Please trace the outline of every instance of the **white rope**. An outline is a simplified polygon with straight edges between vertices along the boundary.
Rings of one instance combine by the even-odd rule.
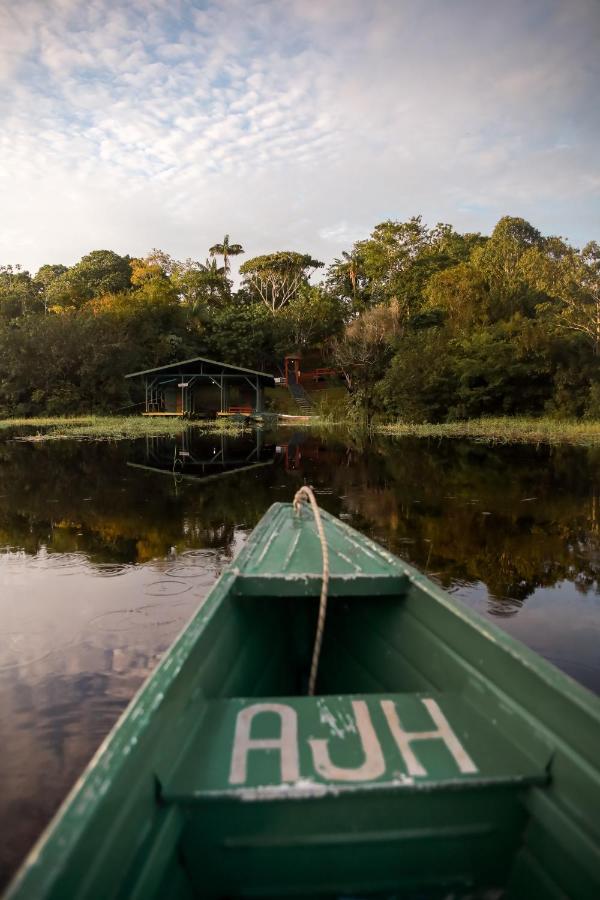
[[[323,567],[321,592],[316,632],[311,665],[308,688],[308,696],[314,695],[326,616],[329,575],[329,557],[327,544],[319,508],[312,489],[304,484],[295,494],[293,504],[295,511],[300,514],[302,501],[307,500],[311,505],[319,538],[321,544]]]

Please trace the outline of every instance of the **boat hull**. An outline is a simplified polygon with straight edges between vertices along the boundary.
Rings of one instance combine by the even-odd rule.
[[[328,611],[315,697],[306,696],[321,580],[321,550],[311,513],[275,503],[112,731],[9,889],[9,898],[42,898],[298,896],[474,897],[478,896],[595,898],[600,895],[600,774],[599,770],[600,704],[598,699],[500,630],[459,605],[423,575],[333,517],[323,513],[331,567]]]

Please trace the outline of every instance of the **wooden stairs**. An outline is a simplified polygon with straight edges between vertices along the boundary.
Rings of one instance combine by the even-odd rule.
[[[310,397],[302,385],[295,383],[288,383],[288,389],[292,397],[304,415],[312,415],[314,411],[314,406]]]

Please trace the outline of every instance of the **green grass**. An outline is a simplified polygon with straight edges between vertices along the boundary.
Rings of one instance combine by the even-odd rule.
[[[273,388],[265,388],[264,393],[265,403],[267,411],[282,415],[298,415],[299,411],[298,407],[288,391],[287,387],[281,386]]]
[[[377,433],[401,437],[465,438],[492,443],[563,443],[587,445],[600,445],[600,421],[586,420],[567,420],[563,421],[547,418],[509,417],[497,417],[438,424],[425,423],[419,424],[404,422],[378,426],[374,429]]]
[[[441,424],[398,422],[393,424],[373,426],[373,432],[394,437],[446,438],[463,438],[492,443],[538,443],[600,445],[600,421],[586,420],[563,421],[547,418],[506,417],[502,418],[485,418]],[[189,427],[205,433],[241,433],[243,424],[224,420],[185,420],[178,418],[153,418],[138,416],[80,416],[71,418],[51,417],[0,419],[0,431],[13,432],[11,436],[20,440],[39,441],[66,439],[113,440],[133,439],[149,436],[176,436]],[[343,432],[349,425],[327,415],[328,409],[316,409],[317,414],[309,425],[318,430]]]
[[[0,433],[4,430],[21,431],[15,437],[21,440],[32,441],[41,441],[65,439],[115,440],[132,439],[148,436],[174,436],[191,427],[200,431],[212,433],[240,433],[243,429],[242,424],[224,420],[190,420],[178,418],[154,418],[138,416],[82,416],[70,418],[49,417],[0,419]]]

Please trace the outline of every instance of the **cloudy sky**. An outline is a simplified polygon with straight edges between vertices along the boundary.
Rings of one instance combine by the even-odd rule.
[[[91,249],[105,248],[140,255],[157,246],[179,257],[205,258],[208,247],[227,232],[252,255],[284,248],[307,251],[329,261],[383,220],[422,213],[426,222],[449,221],[461,229],[488,231],[502,214],[523,215],[546,233],[561,233],[577,245],[600,236],[600,0],[323,0],[0,0],[0,263],[19,263],[33,270],[45,262],[72,263]]]

